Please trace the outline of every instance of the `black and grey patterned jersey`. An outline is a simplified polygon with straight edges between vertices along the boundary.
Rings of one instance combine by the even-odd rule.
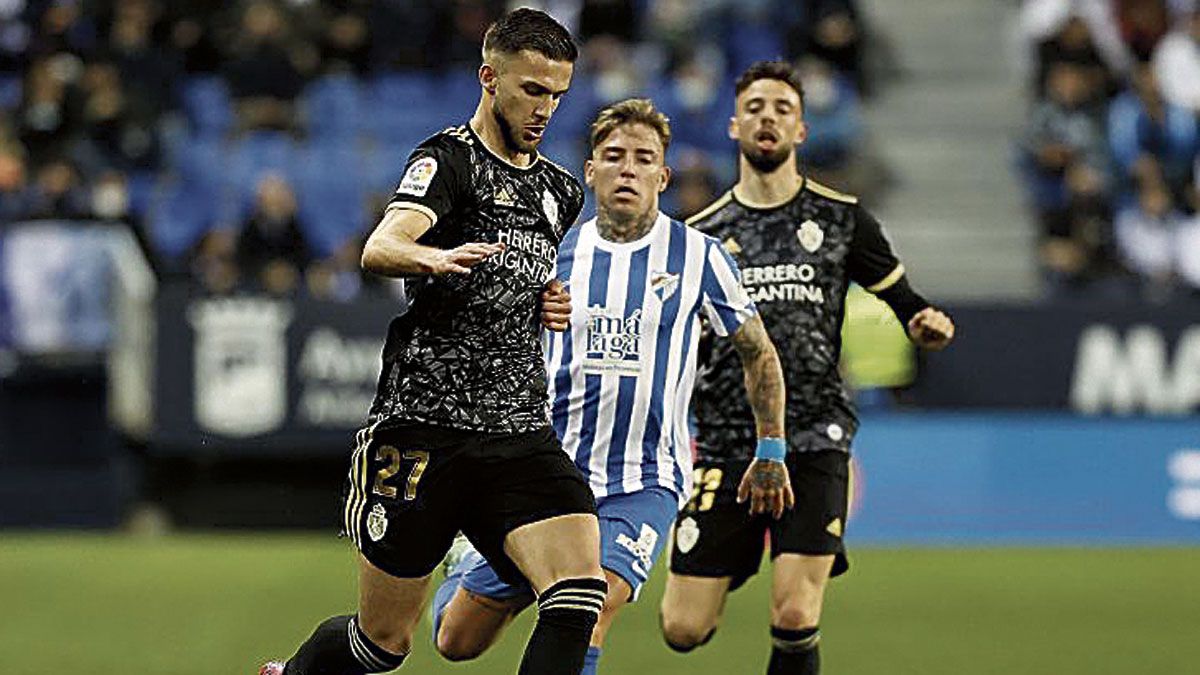
[[[857,426],[856,412],[839,376],[840,334],[847,290],[851,280],[876,293],[892,286],[904,273],[878,222],[852,198],[808,180],[788,204],[762,210],[740,203],[730,191],[687,222],[723,243],[741,268],[743,284],[756,305],[782,362],[787,392],[787,438],[790,451],[848,450]],[[701,367],[694,396],[698,450],[702,460],[743,459],[753,456],[756,438],[755,423],[744,387],[743,370],[731,342],[706,335],[700,350]]]
[[[496,433],[521,433],[548,425],[547,387],[540,336],[540,293],[552,274],[558,244],[582,209],[583,191],[578,181],[566,170],[539,156],[529,167],[516,167],[493,154],[468,125],[446,129],[415,148],[388,208],[414,209],[428,215],[435,223],[417,242],[446,250],[470,242],[503,242],[505,251],[475,266],[471,273],[406,278],[407,310],[391,322],[383,355],[383,368],[370,415],[371,420],[392,419]]]

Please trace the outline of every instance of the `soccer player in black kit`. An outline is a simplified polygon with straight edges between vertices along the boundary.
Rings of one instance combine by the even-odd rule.
[[[669,646],[685,652],[705,643],[717,628],[726,595],[758,571],[766,532],[771,536],[772,575],[770,675],[809,675],[819,672],[819,619],[826,580],[848,569],[842,538],[847,511],[849,449],[857,427],[856,413],[839,377],[840,334],[848,285],[855,281],[888,303],[917,345],[937,351],[953,339],[953,323],[911,288],[878,222],[853,198],[805,178],[796,166],[795,147],[805,139],[802,84],[787,62],[758,62],[741,75],[736,85],[736,108],[729,135],[740,144],[739,181],[729,192],[687,222],[724,243],[741,268],[743,285],[757,305],[783,365],[787,392],[787,448],[774,453],[755,452],[755,428],[741,380],[736,354],[722,341],[712,341],[699,375],[694,400],[698,453],[694,497],[677,518],[668,582],[662,603],[662,629]],[[778,493],[742,506],[750,485],[775,484]]]
[[[362,263],[372,273],[408,279],[409,308],[390,325],[377,394],[351,459],[344,515],[344,529],[359,550],[359,612],[325,620],[286,664],[266,664],[262,675],[351,675],[390,671],[404,661],[435,569],[460,529],[503,578],[513,583],[527,580],[538,595],[538,618],[518,673],[577,675],[607,591],[599,560],[599,534],[592,493],[550,427],[540,331],[543,325],[561,331],[569,318],[569,295],[560,287],[548,287],[559,242],[582,208],[583,188],[568,172],[538,155],[537,147],[556,106],[569,87],[577,52],[568,31],[542,12],[521,8],[502,17],[484,35],[480,102],[469,123],[436,134],[415,148],[382,219],[364,248]]]

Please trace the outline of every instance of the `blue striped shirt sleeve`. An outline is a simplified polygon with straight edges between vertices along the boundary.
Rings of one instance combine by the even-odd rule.
[[[706,242],[707,249],[702,280],[702,297],[704,310],[715,332],[722,337],[736,333],[743,323],[756,314],[757,310],[741,283],[741,274],[736,263],[726,250],[714,240],[710,239]]]

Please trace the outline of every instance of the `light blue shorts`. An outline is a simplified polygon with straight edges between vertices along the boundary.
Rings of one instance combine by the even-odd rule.
[[[668,533],[678,513],[679,503],[676,494],[665,487],[654,486],[635,492],[604,497],[596,501],[601,540],[601,566],[627,582],[633,590],[631,601],[636,599],[668,537]],[[482,555],[472,551],[467,554],[459,564],[463,571],[462,588],[472,593],[495,599],[507,599],[527,596],[532,600],[533,593],[528,584],[512,585],[500,580]]]

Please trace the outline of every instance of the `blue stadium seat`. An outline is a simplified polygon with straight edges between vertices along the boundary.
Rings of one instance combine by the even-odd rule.
[[[226,165],[223,172],[228,200],[229,211],[225,216],[235,222],[240,222],[247,214],[253,200],[257,184],[265,175],[275,173],[294,182],[299,156],[294,141],[285,133],[260,131],[251,133],[233,142],[226,158]]]
[[[322,138],[348,139],[357,136],[366,126],[363,88],[356,78],[347,74],[337,74],[324,77],[308,86],[304,93],[302,107],[307,123],[307,128],[313,137]]]
[[[787,52],[782,33],[777,26],[757,22],[735,21],[727,29],[725,43],[725,50],[728,61],[728,73],[741,73],[754,62],[760,60],[772,60],[786,57]]]
[[[446,109],[441,89],[432,77],[421,73],[391,73],[377,77],[371,85],[370,112],[367,121],[377,139],[394,143],[402,143],[412,146],[436,132],[454,124],[467,121],[472,109],[450,111]]]
[[[0,110],[15,110],[20,104],[23,90],[22,81],[19,75],[0,75]]]
[[[181,95],[184,110],[193,134],[204,137],[216,137],[226,134],[233,128],[235,116],[231,97],[226,83],[219,76],[199,76],[190,78],[182,84]]]
[[[547,136],[539,147],[539,152],[550,160],[566,169],[573,175],[582,180],[583,174],[583,163],[586,158],[586,142],[578,135],[566,135],[559,130]]]
[[[151,208],[148,223],[148,233],[153,246],[166,259],[178,259],[186,255],[191,248],[216,221],[217,211],[217,201],[214,196],[197,185],[181,180],[163,186],[156,204]]]
[[[552,118],[549,134],[559,137],[577,138],[586,137],[588,129],[600,106],[596,92],[594,80],[585,74],[577,73],[573,79],[570,92],[562,98]]]
[[[366,184],[372,192],[392,193],[398,184],[409,155],[414,147],[398,143],[376,143],[367,155],[366,164]]]
[[[300,154],[295,175],[295,187],[298,200],[299,218],[307,241],[318,257],[326,257],[368,227],[366,209],[367,186],[366,155],[352,145],[320,143],[306,146]]]
[[[456,68],[447,71],[441,75],[439,83],[444,103],[443,107],[452,111],[459,111],[460,116],[469,115],[474,109],[480,96],[481,86],[479,82],[477,69],[471,68]]]
[[[675,86],[669,78],[664,78],[648,84],[647,95],[653,99],[658,109],[670,118],[673,140],[676,144],[709,152],[718,152],[728,149],[727,131],[729,118],[733,111],[732,94],[722,89],[708,105],[698,108],[690,107],[681,100]]]
[[[143,217],[148,213],[157,189],[157,175],[151,171],[133,171],[126,176],[130,202],[129,206],[130,212],[139,217]]]

